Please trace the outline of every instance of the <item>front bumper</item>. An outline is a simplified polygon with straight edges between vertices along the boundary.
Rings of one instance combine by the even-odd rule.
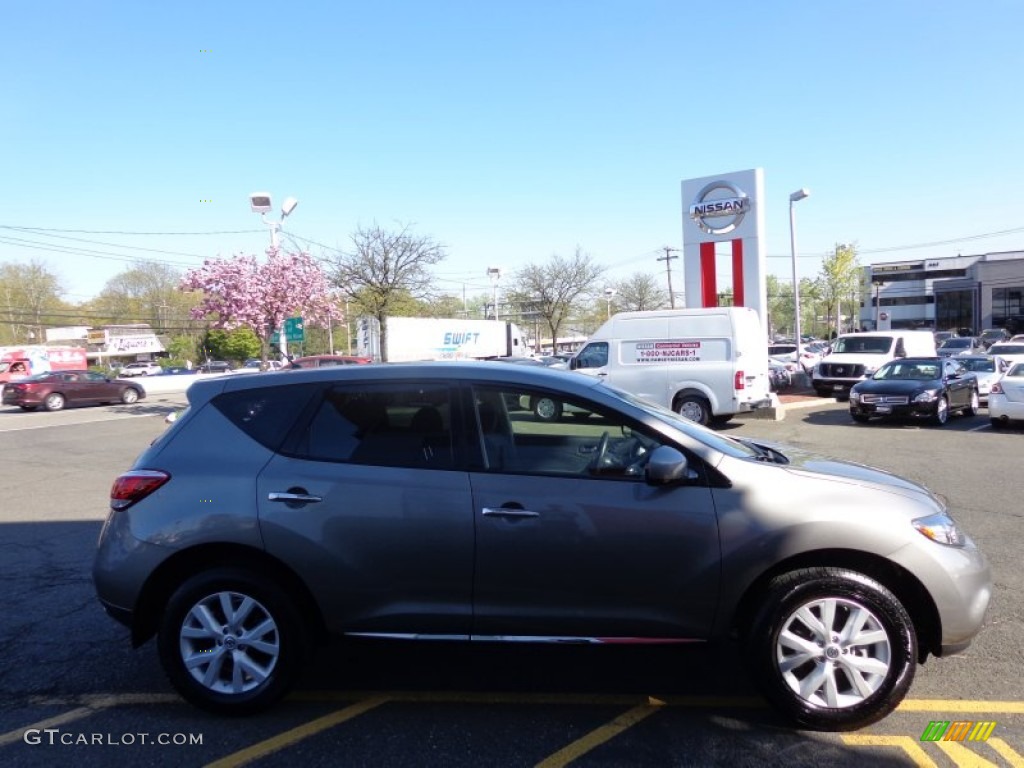
[[[854,403],[851,400],[850,409],[851,414],[868,416],[904,418],[930,418],[936,415],[936,402],[924,403],[911,403],[904,405]]]
[[[910,545],[896,552],[891,559],[915,575],[931,596],[937,610],[940,626],[940,632],[936,646],[928,649],[937,655],[951,655],[965,650],[982,628],[992,594],[992,582],[990,568],[985,558],[973,541],[968,537],[964,547],[952,547],[926,541],[923,545]]]

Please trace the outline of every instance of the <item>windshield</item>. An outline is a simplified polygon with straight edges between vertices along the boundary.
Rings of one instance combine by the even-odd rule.
[[[610,392],[622,400],[646,412],[661,421],[721,453],[738,458],[758,458],[762,454],[745,444],[732,438],[727,437],[682,417],[673,411],[660,405],[641,398],[610,385],[601,385],[602,391]]]
[[[964,358],[958,360],[968,371],[977,372],[995,372],[995,361],[992,359],[968,359]]]
[[[995,355],[1019,355],[1024,354],[1024,344],[996,344],[989,348],[989,353]]]
[[[834,344],[832,354],[845,353],[888,354],[893,344],[893,337],[859,335],[858,336],[842,337],[837,339]]]
[[[952,338],[944,342],[940,347],[945,349],[954,348],[966,348],[971,346],[971,339],[967,338]]]
[[[902,361],[888,364],[879,369],[872,378],[876,380],[896,380],[931,381],[939,378],[939,364],[933,363],[907,362]]]
[[[1024,363],[1017,363],[1004,375],[1010,377],[1024,377]]]

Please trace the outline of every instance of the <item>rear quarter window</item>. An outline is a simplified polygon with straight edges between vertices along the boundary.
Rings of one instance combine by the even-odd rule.
[[[236,426],[266,448],[277,451],[311,399],[323,386],[316,384],[303,384],[246,389],[224,393],[214,398],[210,403]]]

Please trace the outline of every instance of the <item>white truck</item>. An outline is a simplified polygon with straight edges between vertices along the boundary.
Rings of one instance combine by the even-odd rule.
[[[937,355],[933,331],[924,330],[898,330],[865,332],[840,335],[832,342],[830,352],[814,367],[812,385],[820,397],[834,396],[840,400],[846,399],[854,385],[875,373],[879,367],[893,359],[903,357],[933,357]]]
[[[771,405],[767,347],[759,316],[750,308],[718,307],[617,313],[596,331],[569,364],[572,370],[602,377],[610,384],[671,409],[691,420],[703,424],[727,422],[733,415]]]
[[[518,326],[510,322],[495,320],[474,320],[450,318],[391,317],[386,320],[386,334],[380,334],[378,323],[372,318],[362,318],[359,323],[358,354],[390,362],[487,359],[507,357],[529,357],[531,353]]]

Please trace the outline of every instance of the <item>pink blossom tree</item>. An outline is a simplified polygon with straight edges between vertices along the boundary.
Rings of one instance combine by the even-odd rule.
[[[306,253],[297,254],[278,250],[270,252],[265,262],[259,263],[255,256],[237,255],[229,259],[208,260],[200,267],[187,272],[178,287],[184,291],[202,291],[202,301],[190,311],[194,319],[210,319],[212,327],[230,330],[243,326],[250,327],[260,340],[262,368],[266,370],[269,353],[270,337],[275,330],[281,329],[286,318],[298,312],[308,324],[321,324],[343,315],[330,293],[330,284],[315,260]]]

